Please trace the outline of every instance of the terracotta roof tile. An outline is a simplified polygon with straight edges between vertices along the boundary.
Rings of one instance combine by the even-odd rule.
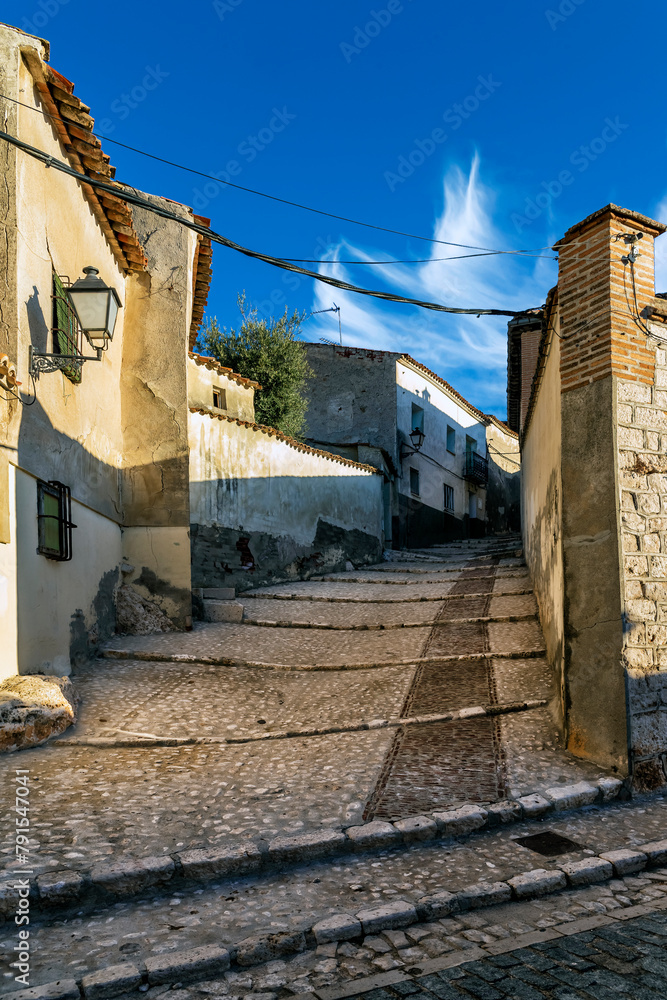
[[[26,50],[25,57],[46,112],[50,115],[70,164],[75,170],[92,178],[114,184],[115,168],[111,166],[109,156],[102,151],[101,143],[92,133],[94,119],[89,115],[90,108],[74,95],[74,84],[40,59],[34,50]],[[109,195],[96,193],[92,187],[81,181],[81,187],[120,267],[126,272],[146,270],[147,261],[132,222],[132,216],[125,204]]]
[[[274,428],[225,415],[203,407],[189,407],[190,412],[197,413],[217,419],[236,424],[273,437],[298,451],[316,455],[336,463],[360,469],[378,475],[383,475],[381,471],[374,467],[347,459],[333,453],[316,449],[286,435]]]
[[[506,422],[502,421],[493,414],[486,414],[486,419],[497,426],[502,432],[518,440],[519,435]]]
[[[193,307],[189,340],[189,348],[193,348],[202,323],[211,282],[212,272],[211,266],[212,260],[212,242],[209,237],[198,235],[198,242],[195,254],[193,273]],[[194,218],[197,223],[204,226],[210,226],[210,219],[195,214]]]
[[[235,372],[230,368],[222,366],[217,360],[211,357],[201,355],[190,351],[189,356],[197,365],[205,367],[210,370],[214,370],[240,384],[258,390],[262,388],[260,384]]]

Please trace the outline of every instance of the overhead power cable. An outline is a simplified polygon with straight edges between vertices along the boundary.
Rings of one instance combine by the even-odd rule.
[[[489,248],[457,243],[404,232],[368,223],[308,206],[235,183],[167,159],[121,142],[97,132],[91,132],[98,138],[159,162],[229,187],[299,209],[358,226],[422,241],[464,249],[476,250],[491,254],[524,255],[531,255],[554,248],[548,246],[526,250],[493,250]],[[0,97],[17,105],[42,114],[48,118],[62,122],[67,126],[68,122],[61,117],[19,101],[0,93]]]
[[[286,257],[280,258],[287,261],[302,263],[327,263],[349,265],[378,266],[398,264],[424,264],[481,257],[500,254],[505,251],[489,251],[485,252],[451,256],[440,258],[414,259],[391,259],[382,261],[357,259],[358,260],[344,260],[334,259],[328,260],[320,258],[316,259],[292,258]],[[556,261],[557,258],[546,255],[531,255],[532,259],[540,258]]]
[[[282,269],[295,272],[341,289],[388,301],[413,305],[422,308],[445,313],[480,316],[486,315],[516,317],[529,314],[527,310],[478,309],[452,307],[353,285],[327,275],[305,269],[291,262],[247,248],[205,226],[181,217],[142,197],[118,182],[108,183],[94,179],[73,169],[44,151],[40,150],[1,130],[0,138],[44,163],[46,167],[53,168],[96,190],[103,191],[119,199],[188,228],[213,241],[251,258],[260,260]]]

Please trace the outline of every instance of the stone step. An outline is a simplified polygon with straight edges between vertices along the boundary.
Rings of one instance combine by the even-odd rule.
[[[109,861],[97,861],[90,867],[60,868],[29,879],[32,896],[45,923],[77,911],[90,912],[121,899],[145,898],[145,893],[178,895],[185,888],[205,887],[251,875],[266,878],[316,862],[351,863],[355,854],[383,860],[390,849],[399,865],[409,866],[409,858],[400,858],[417,844],[465,844],[474,852],[476,838],[503,829],[508,840],[512,826],[523,832],[524,824],[548,818],[552,826],[566,813],[572,823],[579,812],[596,802],[598,814],[605,807],[613,809],[625,785],[616,777],[602,777],[595,781],[545,788],[517,799],[481,804],[470,802],[461,805],[388,820],[371,820],[355,826],[319,827],[266,839],[266,829],[258,828],[252,836],[224,844],[147,857],[121,855]],[[6,870],[0,878],[0,913],[6,916],[13,913],[16,875]],[[660,857],[655,859],[663,863],[667,860],[667,841],[661,841]],[[667,805],[656,801],[655,809],[663,815]],[[449,863],[456,869],[455,858]]]
[[[204,600],[234,600],[236,596],[236,591],[234,587],[217,587],[215,588],[203,588],[193,589],[193,595]]]
[[[210,623],[217,622],[236,623],[240,623],[243,619],[244,608],[242,604],[234,600],[203,599],[204,620]]]
[[[50,905],[57,919],[47,917],[35,926],[34,937],[40,960],[36,976],[43,996],[96,998],[133,995],[143,976],[145,986],[208,980],[204,995],[227,996],[230,992],[245,999],[253,986],[256,995],[288,984],[293,995],[326,1000],[368,991],[354,989],[353,977],[390,970],[429,971],[428,960],[446,954],[451,965],[481,957],[511,951],[510,934],[524,934],[523,947],[569,933],[568,922],[580,932],[637,912],[637,904],[665,908],[664,875],[667,843],[657,840],[664,829],[664,803],[647,803],[640,834],[626,808],[610,806],[605,825],[593,814],[551,816],[550,831],[565,839],[556,857],[547,857],[516,841],[516,833],[501,826],[476,834],[465,850],[447,850],[427,835],[428,829],[414,827],[409,851],[378,855],[379,862],[369,864],[364,847],[351,853],[343,870],[317,851],[318,843],[304,844],[301,864],[289,855],[299,838],[287,838],[274,845],[286,858],[278,873],[248,874],[253,857],[237,854],[233,892],[221,892],[215,877],[196,890],[193,883],[152,885],[149,899],[144,885],[137,901],[126,895],[121,908],[101,908],[77,913],[76,925],[62,919],[64,909],[72,912],[72,899],[39,899],[40,908]],[[545,833],[541,822],[524,822],[516,829],[523,837]],[[592,887],[600,883],[606,905],[591,905]],[[65,976],[77,976],[82,990],[63,991]],[[134,942],[129,957],[117,948],[123,937]],[[91,937],[97,942],[102,921],[107,932],[94,950],[89,949]],[[206,864],[206,859],[188,855],[188,865]],[[322,988],[336,985],[336,971],[345,990]],[[192,922],[186,914],[205,914]],[[201,996],[180,991],[178,997]],[[231,963],[234,972],[223,978]]]

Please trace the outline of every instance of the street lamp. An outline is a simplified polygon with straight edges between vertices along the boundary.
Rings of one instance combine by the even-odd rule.
[[[413,447],[411,448],[404,443],[401,444],[400,453],[400,460],[419,452],[423,444],[425,437],[424,431],[416,426],[411,432],[409,436]]]
[[[423,444],[425,436],[424,431],[417,427],[411,431],[410,436],[415,452],[418,452],[421,448]]]
[[[101,279],[97,268],[89,266],[83,269],[86,278],[80,278],[67,290],[67,294],[80,326],[93,348],[106,350],[113,337],[118,311],[122,304],[115,289],[109,286]]]
[[[121,302],[116,289],[107,285],[99,276],[98,268],[89,266],[82,269],[86,276],[69,285],[69,279],[54,278],[54,344],[62,349],[53,353],[36,352],[30,344],[29,371],[35,380],[43,373],[61,370],[75,381],[80,381],[83,363],[87,361],[102,361],[102,356],[112,339]],[[82,349],[82,332],[95,350],[95,356],[84,356]]]

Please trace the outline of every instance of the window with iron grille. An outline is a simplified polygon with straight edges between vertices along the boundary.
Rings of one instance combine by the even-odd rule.
[[[72,557],[72,530],[75,526],[71,519],[71,492],[68,487],[57,481],[46,482],[39,480],[37,484],[38,515],[38,552],[55,561],[69,561]]]
[[[452,512],[454,511],[454,488],[448,484],[444,484],[444,507],[445,511]]]
[[[82,353],[80,346],[81,337],[77,319],[66,292],[66,286],[61,276],[53,272],[53,318],[52,333],[53,353],[63,355],[78,355]],[[75,384],[81,383],[81,365],[73,365],[61,369],[67,378]],[[70,279],[64,279],[68,286]]]

